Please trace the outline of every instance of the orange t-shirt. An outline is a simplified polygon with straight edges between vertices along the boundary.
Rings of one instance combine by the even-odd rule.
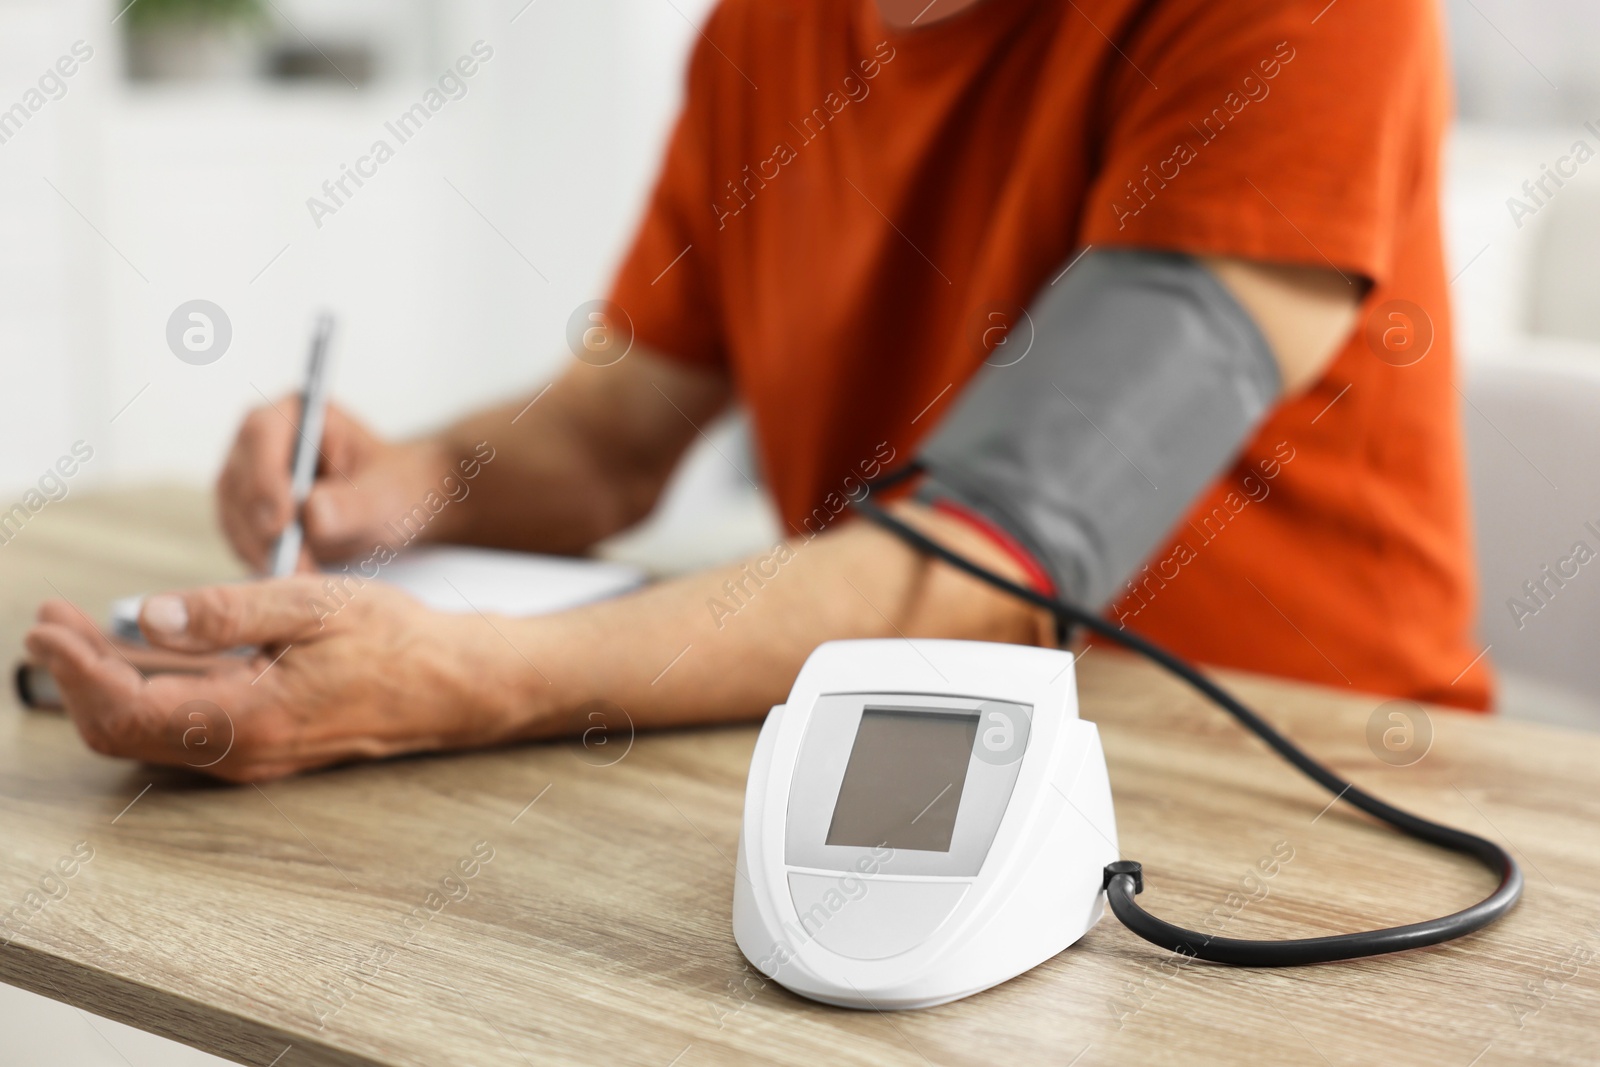
[[[1449,107],[1438,19],[1433,0],[1156,0],[985,0],[948,20],[904,31],[884,25],[873,0],[724,0],[709,19],[689,66],[687,99],[645,219],[612,291],[642,343],[685,363],[726,373],[752,414],[760,459],[784,520],[799,534],[833,518],[862,475],[909,459],[993,346],[995,313],[1028,305],[1084,247],[1135,246],[1329,267],[1371,287],[1359,327],[1315,388],[1280,405],[1109,609],[1109,616],[1197,661],[1479,709],[1488,703],[1489,668],[1471,639],[1473,587],[1438,200],[1438,149]]]

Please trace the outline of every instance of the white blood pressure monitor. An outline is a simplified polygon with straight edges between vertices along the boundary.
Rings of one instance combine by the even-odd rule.
[[[748,779],[733,910],[735,940],[754,968],[798,994],[834,1005],[878,1009],[927,1007],[959,999],[1023,973],[1077,941],[1103,914],[1103,869],[1119,857],[1107,772],[1096,726],[1078,718],[1073,657],[1067,652],[983,642],[896,639],[826,642],[805,663],[785,704],[773,708],[760,732]]]

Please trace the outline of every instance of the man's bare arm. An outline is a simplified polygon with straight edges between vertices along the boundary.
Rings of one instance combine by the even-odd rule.
[[[1273,351],[1278,364],[1285,396],[1295,396],[1319,380],[1352,328],[1367,287],[1363,279],[1346,277],[1329,269],[1210,256],[1202,260],[1250,314]]]
[[[804,543],[792,542],[750,561],[671,580],[624,598],[537,619],[435,614],[380,582],[362,585],[329,615],[325,582],[314,576],[194,589],[147,598],[141,622],[153,646],[174,651],[204,652],[250,645],[262,650],[209,673],[141,677],[78,610],[57,600],[44,604],[26,647],[59,681],[71,716],[88,744],[100,752],[162,764],[195,766],[186,733],[172,727],[174,709],[205,700],[234,741],[224,759],[204,767],[212,775],[239,781],[263,780],[340,762],[574,734],[597,725],[587,714],[600,699],[618,705],[636,728],[754,719],[782,698],[804,658],[820,641],[848,637],[905,638],[913,655],[920,637],[941,636],[1031,643],[1049,638],[1045,621],[960,573],[925,560],[874,526],[849,521]],[[897,509],[958,550],[1016,579],[1016,564],[970,529],[910,504]],[[603,726],[622,730],[622,721],[602,715]]]
[[[726,405],[727,385],[718,375],[685,368],[638,348],[615,366],[593,367],[574,361],[557,380],[518,399],[471,416],[438,433],[405,441],[387,441],[338,404],[329,407],[318,475],[304,509],[306,539],[299,570],[372,552],[375,543],[401,548],[396,539],[453,540],[537,551],[578,552],[645,515],[696,431]],[[217,483],[219,522],[237,553],[256,570],[263,569],[273,544],[293,515],[287,470],[296,435],[297,396],[253,410],[242,424]],[[422,506],[449,497],[450,507]]]
[[[863,521],[847,521],[808,541],[793,539],[744,561],[659,583],[638,594],[551,617],[523,620],[517,643],[538,667],[537,675],[513,657],[502,659],[510,677],[506,714],[515,720],[516,709],[543,709],[525,725],[532,736],[570,731],[570,712],[595,699],[610,700],[625,709],[639,728],[749,719],[782,700],[804,659],[822,641],[849,638],[903,638],[914,655],[920,638],[941,637],[1036,644],[1049,643],[1054,635],[1048,618],[969,577],[923,557],[886,532]],[[1016,562],[968,525],[906,502],[892,511],[961,553],[1017,581],[1027,581]]]
[[[575,361],[546,389],[475,414],[431,437],[453,462],[471,456],[481,441],[494,448],[494,462],[483,466],[470,495],[436,534],[436,538],[531,551],[577,553],[646,516],[690,442],[727,404],[729,390],[722,376],[685,367],[638,347],[614,366],[596,367]]]
[[[548,682],[537,678],[519,690],[530,704],[549,699],[558,707],[574,708],[591,699],[610,699],[628,711],[639,727],[746,718],[783,699],[801,663],[820,641],[847,637],[904,637],[914,650],[918,636],[1044,643],[1052,637],[1048,620],[1039,612],[918,554],[882,530],[856,521],[807,542],[785,542],[784,550],[658,585],[638,596],[528,623],[530,648],[550,647]],[[1362,291],[1332,271],[1232,260],[1206,262],[1253,317],[1272,348],[1288,393],[1300,392],[1321,375],[1352,327]],[[1023,579],[1015,562],[964,523],[906,502],[895,511],[966,556],[1017,581]],[[560,716],[546,716],[545,724],[560,727]]]
[[[472,496],[434,535],[481,544],[540,551],[577,552],[641,519],[651,508],[675,466],[696,435],[729,401],[726,380],[638,348],[618,364],[602,368],[574,362],[548,389],[472,415],[431,438],[454,461],[470,456],[479,442],[487,442],[497,451],[494,463],[484,467]],[[1278,362],[1285,395],[1296,395],[1321,376],[1353,325],[1365,284],[1327,269],[1214,257],[1203,260],[1256,321]]]
[[[754,560],[672,580],[624,598],[544,618],[512,620],[439,615],[380,585],[359,592],[330,617],[311,606],[324,592],[315,576],[187,591],[147,599],[141,625],[156,647],[199,652],[259,644],[263,652],[213,674],[142,679],[72,607],[46,603],[27,646],[60,682],[68,709],[86,740],[99,751],[175,765],[192,762],[179,733],[166,728],[174,708],[201,699],[226,709],[240,731],[232,751],[210,774],[253,780],[348,760],[571,733],[589,724],[573,717],[591,700],[612,700],[641,728],[757,717],[784,695],[803,659],[823,640],[850,637],[902,637],[914,653],[919,638],[945,637],[1040,643],[1051,633],[1041,614],[915,552],[874,526],[848,521],[806,542],[791,542]],[[489,538],[527,544],[508,523],[551,502],[537,498],[562,488],[581,496],[592,480],[621,476],[629,491],[596,494],[572,512],[589,524],[564,541],[530,513],[539,530],[532,543],[577,545],[643,514],[672,461],[652,459],[641,435],[615,451],[602,440],[595,452],[573,445],[619,425],[605,420],[571,429],[574,412],[638,419],[665,436],[673,459],[723,398],[720,383],[689,380],[687,393],[674,395],[665,370],[642,358],[633,372],[661,403],[653,412],[642,389],[622,390],[627,401],[594,402],[618,384],[589,376],[618,368],[586,368],[560,418],[520,432],[486,471],[524,472],[472,497],[500,500],[530,481],[542,491],[524,502],[497,503],[485,519]],[[1290,380],[1321,373],[1353,315],[1353,306],[1318,330],[1263,328]],[[951,548],[1014,579],[1020,568],[1004,552],[960,522],[905,502],[895,509]],[[1300,299],[1325,304],[1327,287],[1308,294],[1270,285],[1257,292],[1247,270],[1229,283],[1246,307],[1291,307]],[[460,426],[461,439],[513,426],[511,406]],[[682,421],[687,430],[668,431],[663,411]],[[586,477],[567,479],[561,465],[581,466]],[[558,461],[545,451],[572,448]]]

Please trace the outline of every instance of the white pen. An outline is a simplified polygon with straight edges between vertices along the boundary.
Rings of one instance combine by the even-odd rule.
[[[318,318],[312,338],[297,439],[291,466],[291,494],[294,504],[294,514],[273,548],[269,573],[275,578],[294,574],[303,537],[300,512],[313,484],[324,426],[327,399],[328,348],[333,326],[333,318],[324,312]],[[114,601],[111,607],[110,629],[112,636],[132,644],[146,644],[139,623],[144,596],[136,595]]]
[[[324,312],[318,318],[311,342],[305,385],[302,394],[301,413],[291,467],[291,493],[294,515],[274,546],[269,572],[272,577],[287,577],[295,572],[303,540],[302,509],[314,483],[324,428],[328,391],[328,346],[333,327],[333,318]]]

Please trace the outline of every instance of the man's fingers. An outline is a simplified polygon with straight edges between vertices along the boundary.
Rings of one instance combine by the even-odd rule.
[[[80,636],[98,657],[114,657],[129,664],[142,674],[147,675],[152,672],[171,671],[195,674],[238,664],[238,658],[217,654],[195,654],[113,640],[98,625],[75,606],[63,600],[50,600],[41,605],[37,618],[38,623],[60,626]]]
[[[289,464],[296,432],[292,419],[298,416],[298,397],[291,396],[250,412],[241,426],[218,480],[217,495],[224,531],[238,552],[256,567],[264,561],[272,543],[292,517]]]
[[[250,413],[242,426],[218,482],[217,493],[221,525],[233,548],[259,572],[267,563],[279,536],[296,515],[291,492],[290,462],[299,440],[298,422],[301,400],[292,394]],[[337,559],[371,546],[366,543],[377,520],[373,502],[361,498],[346,476],[362,466],[374,440],[366,429],[336,406],[329,404],[320,450],[322,460],[305,515],[309,559]]]
[[[111,653],[111,645],[100,627],[79,608],[65,600],[51,599],[41,604],[37,614],[37,622],[41,624],[54,624],[75,632],[86,640],[97,652]]]
[[[150,596],[144,600],[140,617],[141,630],[152,644],[179,651],[194,652],[220,651],[242,646],[285,644],[312,636],[322,629],[327,612],[319,608],[322,593],[313,576],[211,587]]]
[[[70,625],[41,618],[40,622],[25,636],[25,647],[29,655],[53,672],[59,667],[76,677],[97,674],[114,656],[108,645],[99,648],[88,638]],[[136,670],[126,664],[120,664],[127,674],[119,678],[113,664],[108,680],[120,686],[125,683],[136,688],[142,681]]]
[[[261,726],[274,715],[249,687],[254,666],[238,662],[210,674],[164,675],[147,682],[114,655],[99,656],[80,635],[56,624],[43,624],[27,635],[28,652],[49,669],[62,691],[65,708],[87,746],[102,754],[173,767],[185,767],[231,781],[262,781],[293,773],[299,766],[280,752],[260,749],[257,737],[271,737]]]
[[[294,447],[295,427],[289,420],[297,417],[298,400],[287,398],[273,406],[257,409],[250,414],[241,428],[235,453],[238,463],[235,471],[243,519],[259,537],[269,540],[276,537],[290,519],[292,512],[289,463]]]
[[[271,409],[260,409],[246,418],[217,482],[216,495],[220,526],[240,557],[258,572],[265,568],[274,542],[292,514],[288,469],[290,430]]]
[[[370,431],[335,403],[330,402],[326,407],[323,439],[320,449],[322,460],[319,464],[319,474],[326,475],[336,473],[325,468],[332,466],[347,472],[359,464],[363,452],[372,439]]]
[[[65,708],[88,746],[99,753],[148,759],[159,729],[154,716],[142,700],[144,683],[139,673],[107,650],[103,653],[78,632],[58,623],[43,623],[28,633],[25,644],[30,655],[51,673],[61,690]]]
[[[334,560],[347,558],[363,550],[371,550],[375,527],[380,524],[375,504],[388,494],[358,490],[337,477],[317,482],[307,500],[303,513],[307,541],[320,559]],[[377,475],[374,471],[363,481],[371,481]]]

